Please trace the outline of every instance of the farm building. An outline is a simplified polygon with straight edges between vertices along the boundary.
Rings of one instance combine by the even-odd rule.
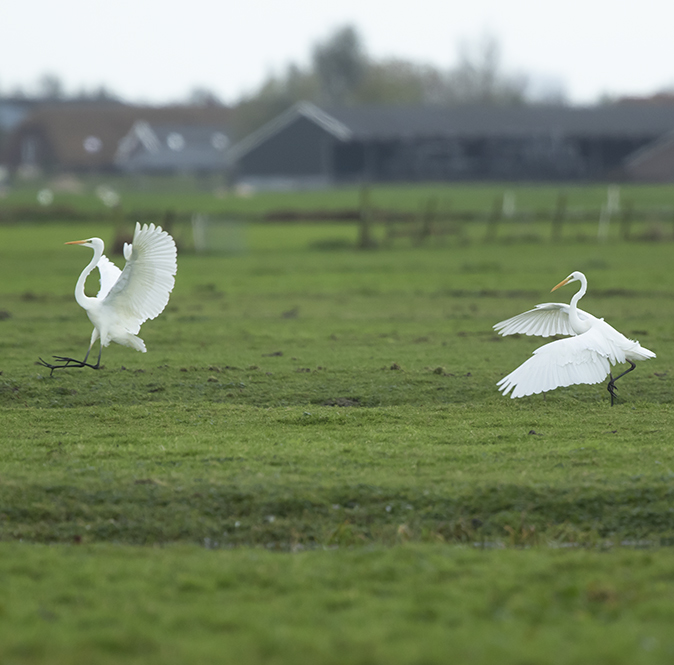
[[[146,156],[145,162],[150,170],[176,171],[183,172],[192,170],[194,163],[187,138],[200,134],[201,128],[207,128],[209,137],[216,133],[221,134],[220,145],[226,140],[230,114],[228,107],[216,106],[199,107],[191,106],[145,107],[114,103],[77,103],[39,106],[16,127],[7,138],[4,154],[4,163],[13,171],[58,173],[113,172],[120,170],[120,163],[137,172],[143,162],[142,153],[145,146],[140,142],[131,149],[136,123],[143,121],[147,124],[156,141],[170,139],[171,146]],[[207,166],[219,170],[223,169],[221,161]],[[120,142],[126,138],[125,149],[120,152]]]
[[[666,134],[657,140],[648,144],[628,157],[625,161],[623,166],[624,172],[629,180],[641,182],[674,182],[674,131]]]
[[[39,104],[38,100],[15,96],[4,97],[0,96],[0,139],[12,130]]]
[[[135,122],[129,133],[120,140],[115,157],[115,164],[122,172],[159,174],[176,173],[202,173],[225,172],[227,165],[226,150],[230,142],[224,127],[210,126],[202,126],[191,124],[151,124],[144,120]]]
[[[494,180],[599,180],[624,178],[629,174],[622,168],[630,156],[674,130],[674,104],[618,104],[590,107],[544,106],[494,107],[355,107],[324,110],[310,103],[299,103],[234,146],[229,153],[239,181],[261,186],[306,186],[358,181]]]

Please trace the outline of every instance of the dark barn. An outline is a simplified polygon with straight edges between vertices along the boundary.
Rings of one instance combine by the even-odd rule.
[[[229,154],[239,180],[260,185],[304,186],[362,181],[556,180],[583,181],[614,179],[624,175],[623,164],[635,152],[657,141],[674,128],[674,105],[610,105],[590,107],[532,106],[510,107],[357,107],[323,110],[310,103],[300,103],[234,146]]]

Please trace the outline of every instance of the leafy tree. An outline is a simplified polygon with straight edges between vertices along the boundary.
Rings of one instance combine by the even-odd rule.
[[[315,75],[310,71],[305,71],[291,63],[283,76],[269,76],[258,91],[240,101],[233,110],[232,119],[233,133],[238,138],[242,138],[278,115],[295,103],[302,100],[313,101],[318,101],[319,93],[319,87]]]
[[[241,99],[234,109],[232,123],[235,136],[242,137],[253,131],[299,101],[311,101],[324,104],[339,104],[355,100],[357,96],[356,88],[362,77],[366,68],[367,59],[362,48],[360,39],[353,27],[347,27],[339,30],[322,43],[317,44],[314,48],[312,63],[308,69],[304,69],[294,64],[289,65],[283,74],[269,76],[257,91]]]

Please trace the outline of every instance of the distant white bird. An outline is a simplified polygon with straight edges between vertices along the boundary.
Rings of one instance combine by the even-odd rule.
[[[155,318],[164,310],[175,282],[174,276],[177,270],[177,252],[175,242],[169,234],[153,224],[140,226],[137,222],[132,244],[125,243],[123,251],[126,262],[123,272],[103,255],[104,242],[98,237],[65,243],[93,248],[94,252],[92,260],[81,273],[75,288],[75,297],[78,304],[85,309],[94,326],[89,347],[83,361],[61,356],[53,356],[62,364],[51,364],[40,359],[41,364],[51,370],[68,367],[90,367],[97,370],[100,366],[102,347],[109,345],[111,341],[145,352],[146,348],[142,339],[137,336],[144,321]],[[90,297],[85,294],[86,278],[97,267],[100,275],[100,289],[96,297]],[[94,344],[99,338],[100,342],[98,360],[95,365],[86,362]]]
[[[577,303],[587,291],[587,280],[583,273],[575,271],[554,287],[552,291],[577,280],[582,285],[569,304],[553,303],[540,304],[531,310],[494,325],[494,329],[502,335],[521,334],[547,337],[557,335],[572,335],[568,338],[551,342],[535,350],[533,356],[496,384],[505,396],[512,390],[511,398],[515,398],[549,391],[559,387],[580,384],[594,384],[603,381],[606,376],[611,377],[607,386],[613,406],[615,396],[615,381],[635,368],[634,361],[654,358],[656,354],[627,338],[604,321],[578,308]],[[626,362],[630,364],[630,368],[615,378],[611,374],[611,365]]]

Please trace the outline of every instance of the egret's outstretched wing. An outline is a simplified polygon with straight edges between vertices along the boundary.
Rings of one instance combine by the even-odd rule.
[[[594,384],[602,381],[610,372],[610,365],[625,361],[624,353],[610,340],[606,338],[601,326],[595,326],[583,334],[551,342],[535,350],[533,356],[496,384],[505,396],[512,390],[511,397],[515,398],[550,391],[560,387],[578,384]]]
[[[100,289],[97,295],[97,299],[101,300],[105,298],[119,278],[122,273],[122,271],[104,255],[102,255],[98,262],[97,267],[99,269],[100,279]]]
[[[162,312],[168,301],[175,282],[174,276],[177,269],[177,252],[175,244],[170,235],[153,224],[140,226],[137,222],[130,251],[124,251],[129,257],[123,271],[105,299],[104,306],[113,308],[120,316],[124,317],[134,333],[138,332],[142,323],[146,320],[155,318]]]
[[[493,325],[494,330],[503,335],[521,334],[547,337],[557,335],[575,335],[569,322],[569,305],[562,303],[546,303],[538,305],[533,309]],[[596,318],[590,314],[578,309],[578,315],[581,320]]]

